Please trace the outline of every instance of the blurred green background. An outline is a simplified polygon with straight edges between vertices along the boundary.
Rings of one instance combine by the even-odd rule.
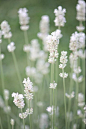
[[[20,74],[21,72],[22,80],[26,77],[25,73],[26,61],[26,54],[27,53],[23,52],[24,38],[23,32],[20,29],[19,21],[18,17],[18,13],[17,13],[20,7],[21,8],[26,7],[28,10],[30,21],[29,25],[30,27],[28,31],[28,36],[29,42],[33,39],[37,38],[37,34],[39,31],[39,24],[42,15],[48,15],[50,19],[50,34],[53,30],[54,32],[57,28],[54,23],[55,16],[54,13],[54,9],[58,7],[59,6],[63,6],[61,7],[66,8],[66,21],[67,21],[64,27],[61,28],[63,36],[61,40],[60,41],[59,48],[59,52],[63,50],[67,50],[69,55],[69,42],[71,34],[75,32],[76,30],[76,26],[78,25],[78,21],[76,19],[76,8],[77,0],[0,0],[0,24],[3,20],[7,20],[10,25],[12,34],[13,34],[12,39],[13,42],[15,42],[16,48],[15,53],[17,58]],[[19,84],[16,74],[16,72],[12,57],[11,52],[10,54],[7,50],[7,44],[8,44],[7,40],[3,39],[2,48],[2,53],[6,54],[5,55],[5,57],[3,61],[3,65],[5,81],[5,89],[6,87],[9,91],[10,89],[10,99],[9,104],[12,105],[12,98],[11,96],[12,92],[17,92],[22,93],[21,92],[18,86]],[[62,85],[62,81],[59,82],[61,82],[59,86],[58,84],[58,99],[60,94],[63,97],[63,94],[61,89],[63,88]],[[2,95],[1,76],[0,78],[0,95]],[[66,69],[66,72],[70,72],[69,65],[69,63]],[[69,89],[69,82],[67,78],[66,84]],[[62,105],[63,103],[63,98],[61,102],[60,100],[58,105]],[[43,41],[39,40],[41,46],[42,43],[42,42]],[[6,123],[6,121],[4,118],[3,119]],[[60,77],[59,79],[61,80]]]

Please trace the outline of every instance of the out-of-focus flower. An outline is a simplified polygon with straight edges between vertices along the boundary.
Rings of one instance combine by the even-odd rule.
[[[0,95],[0,107],[3,108],[4,108],[4,101]]]
[[[14,125],[14,119],[11,119],[10,122],[13,127]]]
[[[84,99],[84,95],[81,93],[79,93],[78,96],[78,105],[79,107],[83,107],[85,104]]]
[[[2,33],[4,36],[4,38],[11,38],[12,37],[12,33],[9,31],[11,30],[10,26],[7,21],[3,21],[1,24],[1,27]]]
[[[5,100],[8,100],[9,98],[9,90],[5,89],[4,90],[4,96]]]
[[[4,54],[0,54],[0,60],[4,59]]]
[[[77,12],[77,16],[76,19],[80,21],[85,21],[85,1],[83,0],[78,0],[78,3],[76,7]]]
[[[40,129],[43,129],[48,127],[48,115],[44,113],[42,113],[40,117],[39,126]]]
[[[73,91],[70,95],[66,93],[65,92],[66,97],[70,99],[74,97],[74,93]]]
[[[7,48],[9,52],[13,52],[14,51],[16,47],[15,48],[15,44],[16,43],[12,42],[7,46]]]
[[[2,31],[0,29],[0,43],[2,43],[2,38],[1,40],[2,36]]]
[[[50,87],[48,88],[55,89],[57,85],[57,84],[58,83],[52,82],[54,83],[50,83]]]
[[[20,8],[18,12],[19,16],[19,22],[21,26],[20,29],[24,31],[28,30],[29,29],[29,25],[28,25],[30,17],[28,17],[28,10],[25,8]]]
[[[41,39],[42,39],[44,47],[44,50],[47,50],[46,37],[48,36],[49,32],[49,17],[47,15],[43,15],[41,18],[40,25],[39,26],[40,32],[36,35]]]

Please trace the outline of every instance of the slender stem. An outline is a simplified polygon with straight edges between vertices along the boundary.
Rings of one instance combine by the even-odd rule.
[[[0,117],[0,123],[1,129],[3,129],[1,119]]]
[[[27,31],[24,31],[25,44],[28,45],[28,38]],[[29,57],[29,52],[27,52],[27,64],[29,65],[30,64]]]
[[[20,75],[17,63],[16,57],[14,52],[13,50],[12,54],[15,66],[17,74],[19,81],[22,91],[23,92],[22,80]]]
[[[3,68],[2,63],[2,58],[0,61],[1,73],[1,77],[2,85],[3,95],[4,97],[4,88],[5,90],[4,78]],[[1,46],[0,48],[0,55],[1,53]]]
[[[63,82],[64,94],[64,100],[65,112],[65,120],[66,126],[67,128],[67,124],[66,113],[66,101],[65,92],[66,94],[65,89],[65,78],[63,76]],[[63,75],[64,73],[64,69],[62,69]]]
[[[24,129],[25,129],[25,122],[23,117],[23,125]],[[21,109],[21,113],[23,113],[22,108]]]
[[[12,129],[14,129],[14,125],[12,125]]]
[[[70,85],[69,94],[71,94],[73,83],[72,77],[73,69],[74,68],[71,68],[71,72],[70,79]],[[68,113],[70,113],[71,101],[70,97],[69,99],[68,109]],[[69,129],[70,123],[68,118],[68,129]]]
[[[25,43],[26,44],[28,44],[28,38],[27,31],[24,31]]]
[[[22,80],[20,75],[17,62],[16,57],[14,52],[13,50],[12,55],[14,62],[17,74],[19,81],[22,91],[23,92]],[[8,42],[10,45],[11,40],[12,39],[8,38]]]

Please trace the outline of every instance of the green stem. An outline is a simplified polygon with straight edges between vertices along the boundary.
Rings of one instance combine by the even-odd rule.
[[[67,124],[66,113],[66,101],[65,92],[66,94],[65,89],[65,78],[63,76],[63,82],[64,94],[64,100],[65,112],[65,120],[66,126],[67,128]],[[63,74],[64,76],[64,69],[62,69]],[[66,127],[65,129],[67,129]]]
[[[23,125],[24,129],[25,129],[25,122],[23,117]],[[22,108],[21,109],[21,113],[23,113]]]
[[[19,81],[22,91],[23,93],[22,81],[19,71],[17,62],[16,57],[14,52],[13,50],[12,55],[14,62],[17,74]],[[10,45],[11,40],[9,37],[8,42]]]
[[[14,125],[12,125],[12,129],[14,129]]]
[[[25,43],[26,44],[28,45],[28,38],[27,31],[24,31]]]
[[[2,58],[0,61],[1,73],[1,79],[2,83],[3,95],[4,97],[4,88],[5,90],[4,78],[3,68],[2,63]],[[1,46],[0,48],[0,55],[1,53]]]
[[[0,123],[1,129],[3,129],[1,119],[0,117]]]
[[[71,68],[71,72],[70,79],[70,85],[69,94],[71,94],[73,83],[72,77],[73,69],[74,68]],[[71,101],[70,97],[69,99],[68,109],[68,113],[70,113]],[[68,118],[68,129],[69,129],[70,123]]]
[[[28,45],[28,38],[27,31],[24,31],[25,44]],[[29,56],[29,52],[27,52],[27,64],[30,65]]]
[[[12,54],[15,66],[17,74],[19,81],[22,91],[23,92],[22,80],[20,75],[17,63],[16,57],[14,52],[13,50]]]

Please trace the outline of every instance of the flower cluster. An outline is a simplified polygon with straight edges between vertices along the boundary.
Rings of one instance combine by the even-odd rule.
[[[78,77],[77,77],[76,73],[73,73],[72,77],[75,82],[79,82],[79,83],[83,81],[83,76],[82,75]]]
[[[21,26],[21,28],[20,26],[21,30],[25,31],[29,29],[29,25],[27,25],[29,22],[30,17],[28,17],[28,12],[27,14],[28,10],[25,8],[20,8],[18,12],[19,16],[19,22]]]
[[[73,98],[74,98],[74,93],[73,91],[70,95],[66,93],[65,92],[66,97],[70,99]]]
[[[85,21],[85,1],[83,0],[78,0],[78,3],[76,7],[77,12],[77,16],[76,19],[80,21]]]
[[[66,10],[67,9],[62,9],[62,6],[59,6],[57,10],[56,8],[54,11],[56,17],[55,18],[54,23],[55,21],[55,26],[60,26],[58,27],[63,26],[64,26],[64,25],[66,22],[66,20],[64,16],[65,16]]]
[[[77,51],[77,49],[84,48],[85,46],[85,34],[81,32],[82,33],[79,33],[75,32],[75,34],[74,32],[70,38],[70,42],[69,46],[70,50],[75,51]]]
[[[5,89],[4,90],[4,96],[5,100],[8,100],[9,98],[9,90]]]
[[[45,74],[49,73],[49,63],[48,62],[44,62],[46,61],[42,59],[38,59],[36,65],[37,70],[41,73],[45,75]]]
[[[10,26],[7,21],[3,21],[1,24],[1,27],[2,33],[4,36],[4,38],[11,38],[12,37],[12,33],[9,31],[11,30]]]
[[[34,40],[31,40],[30,53],[30,59],[33,61],[37,61],[35,60],[40,57],[39,56],[40,47],[37,39],[32,39]]]
[[[23,98],[24,98],[22,94],[14,93],[13,91],[12,96],[13,97],[14,97],[13,103],[14,101],[14,103],[17,107],[22,109],[22,107],[23,109],[25,104]]]
[[[32,100],[33,98],[33,92],[32,94],[33,90],[33,85],[29,78],[29,76],[26,80],[25,78],[23,82],[25,89],[24,88],[25,95],[24,93],[25,97],[29,100]]]
[[[57,83],[55,83],[55,80],[53,83],[50,83],[50,87],[48,88],[55,89],[57,85]]]
[[[64,69],[66,66],[66,64],[68,60],[67,61],[67,57],[66,54],[67,56],[67,51],[62,51],[61,53],[60,60],[61,65],[60,63],[59,68]]]
[[[67,51],[62,51],[61,54],[60,58],[60,62],[61,64],[59,66],[60,69],[64,69],[66,66],[66,64],[68,60],[67,61],[67,57],[66,54],[67,56]],[[61,76],[59,77],[66,78],[67,78],[68,74],[69,73],[63,72],[59,74]]]
[[[83,107],[85,104],[84,99],[84,95],[81,93],[79,93],[78,96],[78,105],[79,107]]]
[[[12,42],[7,46],[7,48],[9,52],[13,52],[14,51],[16,47],[15,48],[15,44],[16,43]]]
[[[48,35],[47,40],[47,44],[48,50],[50,53],[50,55],[48,61],[49,63],[53,63],[57,60],[55,59],[58,58],[58,54],[57,50],[59,42],[59,39],[57,31],[55,31],[50,34],[52,35]]]
[[[40,117],[39,125],[40,129],[47,128],[48,126],[48,115],[46,113],[42,113]]]
[[[42,39],[44,47],[44,50],[48,50],[47,49],[46,45],[47,47],[46,42],[46,37],[48,36],[49,30],[49,17],[47,15],[43,15],[41,18],[40,25],[39,26],[40,32],[36,35],[41,39]]]

